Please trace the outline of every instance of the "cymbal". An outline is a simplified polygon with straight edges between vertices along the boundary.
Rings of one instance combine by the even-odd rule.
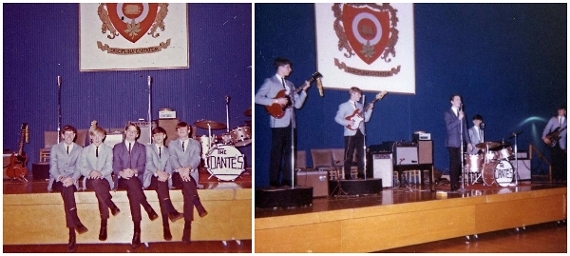
[[[488,147],[490,149],[498,146],[502,143],[490,141],[489,142],[485,142],[476,144],[476,147],[482,149],[486,149]]]
[[[252,115],[251,110],[252,112],[252,108],[251,107],[247,109],[244,113],[245,116],[251,116]]]
[[[500,150],[504,148],[510,147],[512,145],[508,142],[503,142],[505,143],[500,143],[495,147],[491,148],[490,146],[490,149],[496,150]]]
[[[214,121],[201,119],[195,122],[194,121],[194,125],[199,128],[206,129],[226,129],[226,125],[225,124]]]

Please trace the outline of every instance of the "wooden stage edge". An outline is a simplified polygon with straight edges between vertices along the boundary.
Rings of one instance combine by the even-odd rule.
[[[527,226],[566,219],[567,205],[567,188],[566,186],[533,190],[531,189],[521,191],[517,188],[503,188],[497,193],[473,196],[448,196],[447,191],[430,192],[436,194],[432,200],[354,208],[255,218],[255,252],[261,253],[268,252],[371,252],[465,236],[478,235],[494,231]]]
[[[49,193],[3,194],[3,245],[44,244],[66,244],[68,240],[68,231],[65,225],[65,220],[61,195],[55,192]],[[229,183],[218,183],[214,189],[198,189],[202,203],[209,213],[205,218],[200,218],[195,210],[191,233],[191,241],[219,241],[252,240],[252,188],[243,188],[231,182]],[[77,243],[131,243],[133,228],[126,191],[119,190],[111,193],[114,202],[122,211],[116,216],[111,216],[108,221],[108,237],[106,241],[99,241],[98,236],[100,225],[100,219],[97,200],[94,192],[88,191],[83,191],[75,193],[79,217],[89,231],[83,234],[77,235]],[[143,216],[141,224],[141,242],[164,242],[161,217],[151,222],[145,211],[141,209]],[[181,241],[184,219],[169,223],[174,241]],[[182,194],[180,190],[171,190],[170,195],[175,208],[182,212],[183,206]],[[145,194],[149,202],[160,216],[160,209],[156,193],[152,190],[144,190]]]

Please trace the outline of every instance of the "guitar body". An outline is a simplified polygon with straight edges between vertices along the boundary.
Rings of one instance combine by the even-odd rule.
[[[353,125],[347,125],[346,127],[351,130],[357,130],[361,123],[364,119],[360,114],[360,111],[357,109],[356,108],[352,114],[344,118],[349,121],[353,120]]]
[[[13,153],[10,157],[10,163],[8,167],[7,166],[6,175],[10,178],[19,178],[17,179],[25,178],[25,176],[27,176],[28,171],[26,165],[27,167],[27,160],[28,162],[27,156],[23,155],[21,156]]]
[[[547,146],[552,147],[556,146],[557,143],[560,138],[561,138],[560,133],[566,129],[566,125],[564,128],[560,129],[560,127],[558,127],[553,131],[546,135],[546,140],[544,141]]]
[[[289,106],[291,105],[291,100],[289,100],[287,105],[283,106],[277,103],[275,103],[270,106],[265,106],[269,114],[274,117],[278,119],[282,118],[285,114],[285,109]],[[282,90],[277,93],[277,94],[274,98],[274,99],[281,98],[287,98],[290,96],[286,95],[286,90]]]

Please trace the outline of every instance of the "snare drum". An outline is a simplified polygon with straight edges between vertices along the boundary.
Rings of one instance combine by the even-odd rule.
[[[251,130],[249,126],[242,126],[236,128],[231,131],[231,136],[236,147],[246,146],[247,145],[251,143]]]
[[[237,149],[231,145],[217,145],[210,150],[207,155],[205,160],[205,164],[208,171],[214,176],[220,180],[227,181],[234,181],[245,169],[245,162],[244,155]]]
[[[498,151],[498,155],[499,159],[511,159],[514,155],[511,147],[509,146],[510,147],[506,147]]]
[[[483,168],[484,158],[482,154],[465,154],[465,162],[466,168],[469,172],[473,172],[477,173],[481,172],[482,168]]]
[[[483,170],[483,175],[482,175],[484,183],[489,186],[495,182],[502,187],[506,187],[511,183],[514,176],[513,167],[509,161],[505,160],[501,160],[496,162],[485,164]]]

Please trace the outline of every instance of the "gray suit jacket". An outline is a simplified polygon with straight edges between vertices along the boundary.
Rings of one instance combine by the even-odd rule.
[[[159,151],[155,143],[146,146],[146,158],[145,171],[143,177],[143,186],[145,189],[149,187],[151,182],[151,178],[155,175],[157,170],[161,170],[171,174],[168,180],[168,184],[171,189],[172,187],[172,170],[169,159],[170,157],[169,149],[163,145],[159,157]]]
[[[132,147],[130,155],[124,141],[120,143],[116,144],[113,148],[113,159],[114,185],[113,190],[117,190],[118,186],[119,172],[127,168],[131,168],[136,169],[138,174],[136,177],[143,181],[143,177],[146,159],[146,148],[143,144],[136,142]]]
[[[284,89],[281,81],[275,75],[271,77],[266,79],[258,91],[255,96],[255,103],[266,106],[270,106],[274,103],[274,99],[277,94]],[[280,128],[287,127],[292,121],[294,129],[296,126],[295,117],[293,112],[292,107],[288,107],[285,111],[285,115],[281,118],[276,118],[270,115],[270,128]],[[299,110],[302,106],[308,94],[302,90],[299,94],[295,94],[291,97],[293,102],[292,105]],[[289,88],[290,92],[294,92],[295,88],[294,84],[286,79],[285,83]]]
[[[452,147],[459,148],[461,145],[460,135],[461,131],[460,127],[463,126],[463,138],[465,143],[464,146],[470,144],[470,140],[468,136],[466,121],[466,113],[461,121],[455,114],[451,108],[450,108],[444,112],[444,119],[446,126],[447,134],[445,142],[445,147]],[[463,122],[463,125],[460,123]]]
[[[47,189],[50,193],[52,190],[52,184],[57,178],[61,176],[66,177],[70,177],[74,179],[76,188],[78,187],[78,179],[80,178],[81,174],[78,168],[78,160],[83,148],[79,145],[73,142],[73,146],[69,155],[66,153],[67,149],[64,140],[58,144],[53,145],[50,151],[50,170],[49,168],[50,178],[48,184]]]
[[[83,149],[80,156],[79,167],[81,174],[88,178],[92,170],[100,171],[104,178],[109,182],[110,188],[114,187],[112,176],[113,171],[112,167],[113,159],[113,152],[111,147],[103,143],[99,147],[99,152],[97,158],[95,153],[96,147],[93,143]]]
[[[169,142],[168,146],[170,155],[170,165],[173,173],[178,171],[176,171],[177,168],[191,166],[193,171],[189,173],[195,180],[198,185],[199,182],[199,172],[198,168],[200,163],[201,157],[201,146],[199,142],[193,139],[189,139],[188,144],[185,151],[183,153],[182,146],[182,142],[180,138]]]
[[[335,121],[339,124],[344,126],[344,136],[352,136],[356,134],[356,130],[352,130],[346,127],[350,121],[346,120],[345,118],[353,114],[355,110],[353,105],[350,100],[346,102],[341,104],[340,104],[337,112],[335,117]],[[362,123],[360,123],[359,129],[363,135],[365,133],[365,128],[363,122],[369,122],[373,109],[370,109],[364,113],[364,119]],[[356,101],[356,106],[360,111],[361,114],[363,110],[363,105]]]
[[[561,123],[563,124],[559,124],[558,117],[556,116],[550,119],[547,124],[543,131],[542,136],[543,137],[547,135],[549,133],[555,130],[556,128],[561,127],[561,129],[567,125],[567,118],[565,117],[563,122]],[[566,129],[560,133],[560,139],[556,144],[555,146],[559,146],[561,149],[565,150],[566,148],[566,137],[567,131]]]
[[[473,146],[473,148],[471,152],[468,153],[471,154],[476,154],[479,150],[480,149],[476,147],[475,148],[476,144],[483,143],[484,141],[484,130],[480,129],[480,127],[477,131],[475,127],[476,126],[472,127],[468,130],[469,136],[469,138]]]

